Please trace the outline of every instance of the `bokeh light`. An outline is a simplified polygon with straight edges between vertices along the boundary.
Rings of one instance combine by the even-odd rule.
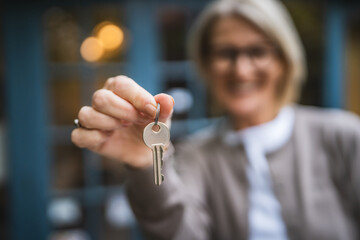
[[[94,37],[87,37],[83,42],[80,48],[80,51],[82,58],[89,62],[93,62],[97,61],[102,57],[104,53],[104,49],[103,44],[100,40]]]
[[[110,23],[107,23],[100,28],[97,34],[97,38],[102,42],[105,49],[110,51],[114,50],[119,47],[123,43],[124,37],[124,33],[122,29],[114,24]]]
[[[191,93],[188,89],[184,88],[176,87],[177,88],[172,88],[167,91],[167,93],[173,97],[176,103],[174,106],[174,113],[177,114],[184,114],[188,112],[191,108],[193,105],[194,99]]]

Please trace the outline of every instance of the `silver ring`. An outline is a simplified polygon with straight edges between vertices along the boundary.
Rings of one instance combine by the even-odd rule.
[[[81,126],[79,119],[74,119],[74,124],[76,128],[82,128],[82,124]]]
[[[157,104],[156,115],[154,123],[155,121],[155,125],[158,125],[158,122],[160,110],[160,103]]]

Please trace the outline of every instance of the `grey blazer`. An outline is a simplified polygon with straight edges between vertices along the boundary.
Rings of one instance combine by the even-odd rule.
[[[127,187],[128,198],[147,239],[222,239],[248,239],[248,184],[245,172],[247,161],[243,146],[228,146],[222,142],[222,123],[212,128],[202,131],[189,139],[182,146],[176,147],[176,154],[171,148],[167,153],[164,169],[165,181],[159,188],[153,184],[152,169],[128,170]],[[295,125],[291,139],[279,150],[267,156],[275,194],[282,208],[282,215],[286,226],[289,239],[360,239],[360,119],[353,114],[338,110],[325,110],[312,107],[295,106]]]

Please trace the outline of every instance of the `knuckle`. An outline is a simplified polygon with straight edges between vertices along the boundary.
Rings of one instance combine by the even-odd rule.
[[[112,77],[110,78],[108,78],[105,83],[104,87],[109,89],[110,88],[112,87],[114,80],[114,78]]]
[[[118,81],[131,81],[132,79],[127,76],[123,75],[119,75],[115,77],[115,80]]]
[[[91,108],[87,106],[85,106],[81,108],[78,115],[78,118],[81,123],[85,123],[86,122],[90,119],[91,119]]]
[[[99,89],[101,90],[97,90],[93,95],[92,100],[92,105],[97,109],[105,107],[108,101],[108,94],[107,90],[103,89]]]
[[[134,105],[138,107],[144,105],[145,101],[145,100],[144,96],[140,94],[136,94],[135,96],[134,94],[133,101]]]
[[[71,136],[71,141],[77,146],[82,148],[83,146],[82,147],[79,134],[79,130],[77,129],[76,129],[72,131]]]
[[[128,90],[133,84],[134,82],[135,81],[130,78],[126,76],[122,75],[115,77],[114,82],[113,80],[113,85],[115,89],[120,90]]]
[[[123,88],[128,89],[130,87],[134,86],[135,81],[131,78],[127,77],[129,76],[122,75],[118,75],[120,76],[115,77],[114,82],[115,87],[119,89],[125,89]]]
[[[117,78],[116,78],[113,83],[113,85],[112,89],[116,91],[114,92],[120,91],[123,87],[124,89],[124,87],[126,83],[122,81]]]

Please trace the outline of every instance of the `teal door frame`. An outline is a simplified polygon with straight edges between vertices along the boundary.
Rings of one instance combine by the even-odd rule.
[[[42,24],[43,8],[35,5],[19,7],[15,4],[7,4],[4,13],[3,27],[4,31],[5,57],[5,82],[7,130],[10,209],[10,238],[18,240],[23,239],[35,240],[44,239],[48,236],[49,227],[46,215],[46,210],[49,194],[49,178],[48,174],[49,158],[49,144],[47,140],[46,129],[47,125],[45,87],[45,71]]]

